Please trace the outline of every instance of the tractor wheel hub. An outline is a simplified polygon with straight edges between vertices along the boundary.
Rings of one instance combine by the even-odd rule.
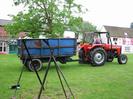
[[[97,63],[101,63],[104,59],[101,53],[96,53],[94,57],[94,59]]]

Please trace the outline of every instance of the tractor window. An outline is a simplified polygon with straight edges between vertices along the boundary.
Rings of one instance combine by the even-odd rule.
[[[92,44],[101,44],[102,42],[101,38],[98,34],[94,33],[87,33],[84,37],[85,42]]]
[[[94,39],[93,40],[94,36],[95,35],[91,35],[90,33],[86,34],[85,33],[84,40],[85,42],[89,43],[93,43]]]
[[[102,43],[100,39],[101,38],[96,37],[98,38],[94,38],[94,42],[92,43],[97,44],[101,44]]]

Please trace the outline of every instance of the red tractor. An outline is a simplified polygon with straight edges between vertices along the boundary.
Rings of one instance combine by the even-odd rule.
[[[117,58],[119,64],[126,64],[128,59],[127,56],[121,53],[122,51],[122,47],[115,44],[113,45],[111,41],[110,34],[107,32],[95,32],[93,33],[86,33],[83,38],[83,42],[84,43],[80,44],[79,57],[79,63],[91,63],[91,65],[96,66],[100,66],[105,64],[105,62],[112,62],[114,58]]]

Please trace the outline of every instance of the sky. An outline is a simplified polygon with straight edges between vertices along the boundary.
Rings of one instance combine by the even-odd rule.
[[[103,25],[115,26],[122,27],[130,27],[131,22],[133,22],[133,0],[77,0],[77,4],[78,3],[82,5],[89,10],[87,11],[89,12],[85,12],[87,13],[82,15],[82,16],[85,21],[88,21],[95,25],[100,29]],[[2,0],[0,4],[0,19],[12,19],[7,15],[11,14],[15,14],[16,15],[18,11],[20,11],[25,8],[21,7],[23,6],[17,7],[13,6],[13,0]]]
[[[7,16],[12,14],[15,15],[24,8],[21,6],[17,7],[13,5],[13,0],[1,0],[0,7],[0,19],[11,19],[11,17]]]

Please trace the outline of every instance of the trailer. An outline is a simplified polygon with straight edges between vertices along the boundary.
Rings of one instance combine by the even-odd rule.
[[[51,55],[51,50],[57,62],[58,60],[59,62],[64,64],[65,63],[70,60],[72,56],[76,55],[77,42],[75,38],[51,38],[49,39],[18,39],[18,55],[22,61],[22,62],[30,71],[34,71],[33,65],[34,67],[35,65],[36,70],[38,71],[42,69],[42,64],[46,62],[48,62],[49,59]],[[29,59],[32,58],[32,61]]]

